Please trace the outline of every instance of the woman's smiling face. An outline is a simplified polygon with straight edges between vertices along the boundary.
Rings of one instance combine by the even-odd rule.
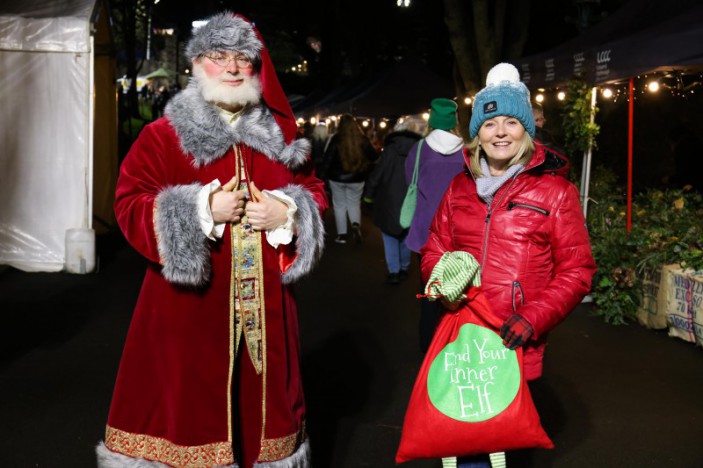
[[[506,116],[499,116],[486,120],[481,126],[478,133],[479,142],[481,147],[485,153],[488,165],[494,175],[494,171],[501,173],[506,169],[509,162],[516,156],[525,133],[525,129],[517,118]]]

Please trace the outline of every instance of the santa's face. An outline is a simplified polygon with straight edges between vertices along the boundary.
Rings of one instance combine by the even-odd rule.
[[[193,75],[200,87],[204,97],[207,101],[232,106],[241,106],[258,103],[261,95],[261,85],[250,60],[242,54],[237,52],[229,52],[211,51],[193,61]]]

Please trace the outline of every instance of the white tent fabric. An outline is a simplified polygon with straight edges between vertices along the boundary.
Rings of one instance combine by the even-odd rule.
[[[66,230],[91,228],[92,167],[93,57],[89,24],[96,0],[60,2],[34,1],[15,2],[11,7],[0,6],[0,103],[0,196],[0,262],[26,271],[58,271],[64,268]]]

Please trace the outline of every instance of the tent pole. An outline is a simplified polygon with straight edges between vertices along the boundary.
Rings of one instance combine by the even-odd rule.
[[[87,205],[87,211],[85,221],[85,227],[92,230],[93,212],[93,196],[94,174],[94,140],[95,108],[95,52],[94,35],[90,34],[90,41],[89,68],[89,79],[88,88],[89,92],[88,99],[88,158],[86,167],[87,177],[86,185]]]
[[[591,137],[587,151],[584,152],[584,159],[582,172],[581,187],[582,204],[584,216],[587,219],[590,177],[591,163],[593,144],[593,140]],[[590,123],[593,124],[595,121],[595,111],[596,105],[597,87],[592,87],[591,92]]]
[[[633,172],[633,127],[634,105],[634,77],[631,77],[629,81],[629,95],[628,118],[628,174],[627,209],[627,223],[626,228],[627,232],[631,232],[632,216],[632,194]]]

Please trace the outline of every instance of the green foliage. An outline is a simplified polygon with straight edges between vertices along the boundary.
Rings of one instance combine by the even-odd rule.
[[[577,79],[570,82],[567,87],[566,99],[562,116],[562,126],[564,133],[564,141],[567,153],[572,154],[586,151],[589,147],[590,142],[593,141],[593,147],[596,148],[596,137],[601,129],[596,123],[591,123],[590,119],[591,109],[590,105],[591,95],[591,90],[585,82]],[[598,107],[594,110],[597,114]]]
[[[649,189],[633,197],[632,218],[632,230],[628,233],[626,229],[626,193],[624,188],[617,186],[613,174],[599,167],[594,169],[591,181],[588,221],[592,247],[598,268],[591,294],[595,302],[597,314],[603,316],[607,323],[623,324],[634,319],[642,292],[641,280],[647,272],[654,272],[665,264],[678,263],[684,268],[703,270],[703,195],[686,188],[661,190]]]

